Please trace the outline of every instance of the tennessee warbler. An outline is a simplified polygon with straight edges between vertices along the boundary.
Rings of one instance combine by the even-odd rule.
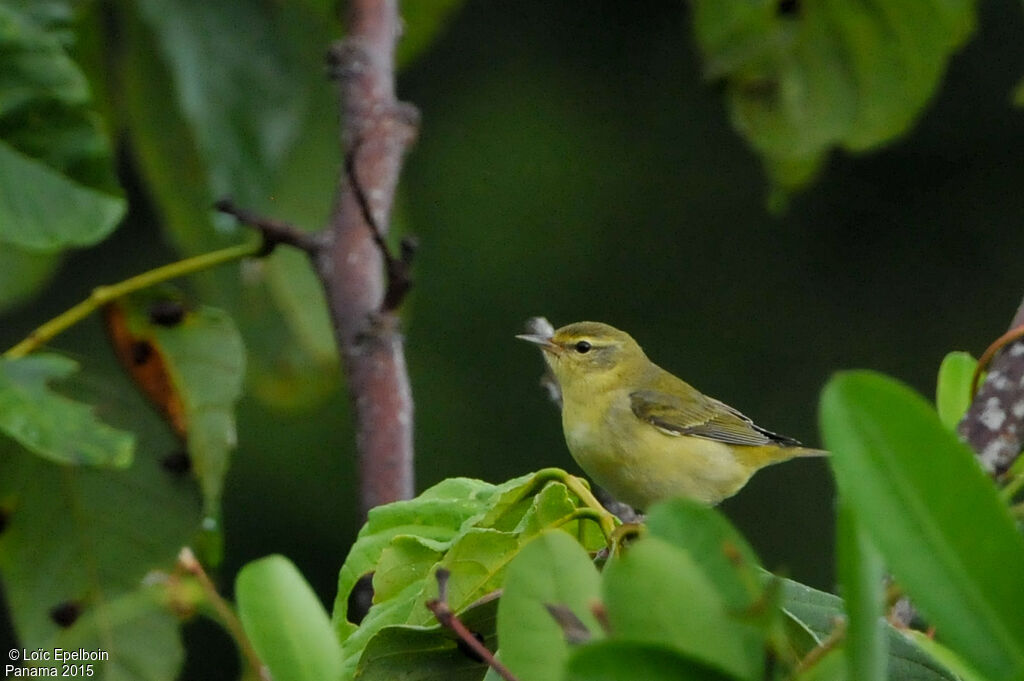
[[[802,447],[799,442],[759,427],[737,410],[704,394],[652,362],[629,334],[598,322],[578,322],[555,330],[553,334],[524,334],[516,337],[539,346],[561,390],[563,431],[571,455],[585,472],[620,501],[644,510],[660,499],[681,496],[709,504],[715,504],[739,491],[758,469],[795,457],[826,455],[826,451]]]

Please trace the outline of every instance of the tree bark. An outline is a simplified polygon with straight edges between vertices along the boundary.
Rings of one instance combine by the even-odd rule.
[[[353,407],[359,465],[361,509],[364,514],[374,506],[411,497],[414,490],[413,463],[413,404],[404,355],[404,341],[394,299],[385,304],[389,283],[384,271],[393,261],[384,244],[404,153],[416,136],[417,111],[395,99],[394,47],[401,28],[396,0],[349,0],[348,37],[331,50],[330,61],[339,85],[342,117],[341,140],[347,161],[339,182],[334,206],[323,246],[315,256],[315,265],[324,284]]]

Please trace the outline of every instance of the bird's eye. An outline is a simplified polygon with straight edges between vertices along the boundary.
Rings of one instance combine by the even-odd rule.
[[[575,349],[578,353],[583,354],[589,352],[593,346],[589,342],[581,340],[574,345]]]

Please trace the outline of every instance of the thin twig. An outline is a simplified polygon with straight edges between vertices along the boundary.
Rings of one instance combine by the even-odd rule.
[[[235,640],[251,668],[255,671],[259,678],[265,681],[270,681],[269,672],[260,659],[247,635],[239,619],[230,606],[218,592],[215,586],[190,548],[185,547],[180,550],[177,563],[187,572],[195,577],[206,595],[207,599],[220,617],[228,631]]]
[[[22,357],[34,351],[108,303],[123,296],[163,282],[244,258],[258,256],[261,250],[259,243],[244,243],[172,263],[139,274],[115,284],[96,287],[86,299],[35,329],[24,339],[3,353],[3,357],[10,359]]]
[[[231,199],[222,198],[213,205],[218,211],[235,217],[241,222],[258,230],[263,239],[263,249],[257,254],[261,256],[268,255],[279,244],[283,243],[297,248],[304,251],[311,256],[317,255],[324,245],[322,240],[319,236],[301,229],[289,223],[262,216],[238,206]]]
[[[593,637],[590,631],[578,616],[566,605],[558,603],[543,603],[545,608],[553,618],[560,628],[567,643],[571,645],[579,645],[589,642]]]
[[[511,671],[495,658],[492,652],[476,638],[451,609],[447,601],[447,584],[451,573],[443,568],[438,568],[435,575],[438,586],[438,598],[429,600],[426,604],[440,624],[455,633],[463,644],[467,646],[506,681],[518,681]]]
[[[794,676],[798,676],[811,668],[819,662],[828,653],[837,647],[846,638],[846,620],[838,619],[835,624],[833,629],[827,638],[806,654],[800,661],[795,669]]]
[[[402,239],[400,255],[396,257],[392,252],[372,211],[366,194],[358,177],[355,162],[358,140],[345,156],[345,172],[353,191],[364,220],[370,229],[371,236],[381,254],[384,263],[387,280],[387,286],[381,306],[382,311],[392,311],[398,308],[412,287],[411,266],[418,244],[414,236],[408,236]]]

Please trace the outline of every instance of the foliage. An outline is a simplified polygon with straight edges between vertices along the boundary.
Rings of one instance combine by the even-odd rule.
[[[1024,573],[1024,543],[1007,506],[975,460],[973,452],[943,426],[936,413],[922,398],[890,378],[867,372],[839,374],[826,386],[821,402],[821,421],[826,443],[833,451],[833,467],[842,496],[852,505],[871,543],[877,546],[890,570],[941,635],[941,640],[970,661],[989,679],[1020,679],[1024,670],[1024,591],[1021,587]]]
[[[284,557],[275,555],[248,564],[237,576],[235,589],[240,619],[252,642],[255,650],[272,674],[272,678],[282,681],[313,681],[336,678],[340,669],[340,650],[326,613],[314,593],[293,564]]]
[[[115,429],[97,420],[89,407],[54,392],[47,387],[48,380],[66,378],[79,369],[74,361],[61,355],[39,354],[18,359],[0,359],[0,430],[30,451],[59,463],[124,466],[129,466],[134,448],[134,437],[129,433]]]
[[[968,450],[941,423],[935,410],[916,394],[891,379],[868,371],[838,374],[823,391],[820,418],[841,492],[839,532],[841,586],[848,602],[765,572],[745,539],[717,512],[680,498],[652,508],[643,536],[625,546],[615,544],[606,564],[557,519],[571,516],[576,502],[558,477],[542,486],[536,476],[516,479],[497,487],[470,480],[448,480],[414,500],[375,509],[341,572],[334,618],[346,660],[342,679],[498,678],[494,672],[457,654],[449,632],[432,623],[426,608],[435,571],[442,566],[452,570],[451,607],[482,629],[474,629],[518,679],[533,681],[585,678],[633,679],[641,668],[646,678],[797,679],[891,679],[895,680],[1020,679],[1024,673],[1020,594],[1024,592],[1024,540],[1013,525],[1009,511]],[[935,641],[894,629],[883,618],[882,577],[889,569],[938,632]],[[352,622],[349,601],[361,575],[372,575],[372,604],[362,620]],[[501,587],[496,619],[479,614]],[[965,497],[978,515],[962,513]],[[559,511],[543,511],[557,496]]]
[[[551,469],[496,485],[463,478],[448,479],[409,501],[374,509],[342,566],[331,619],[297,569],[280,555],[250,563],[237,576],[236,595],[243,630],[276,679],[494,679],[428,611],[440,569],[450,572],[447,604],[524,681],[568,679],[865,679],[998,681],[1024,679],[1024,544],[1004,501],[950,433],[965,409],[973,359],[954,353],[939,370],[938,415],[911,391],[877,374],[841,374],[823,394],[821,420],[841,491],[838,542],[843,600],[767,573],[749,545],[720,513],[678,500],[652,509],[644,536],[624,545],[612,540],[611,521],[578,478]],[[220,561],[220,502],[236,438],[235,409],[245,393],[282,410],[314,405],[337,388],[337,358],[321,289],[303,255],[281,249],[268,257],[202,273],[181,294],[152,291],[112,303],[103,311],[113,347],[136,385],[131,386],[90,348],[0,358],[0,571],[12,622],[23,648],[105,649],[100,678],[173,679],[184,660],[179,623],[214,600],[186,589],[174,558],[180,546],[200,541],[209,564]],[[207,252],[245,239],[240,227],[209,209],[223,195],[315,230],[325,223],[339,163],[333,95],[324,83],[321,53],[340,29],[329,3],[123,1],[12,0],[0,11],[0,312],[38,295],[69,253],[109,238],[128,210],[117,171],[144,185],[138,209],[180,256]],[[974,28],[974,3],[901,0],[877,7],[867,3],[725,2],[701,0],[694,5],[695,36],[709,78],[724,80],[733,123],[761,156],[773,183],[785,191],[806,185],[834,146],[861,152],[903,136],[936,92],[948,61]],[[397,59],[407,66],[439,39],[462,3],[406,3],[407,31]],[[889,570],[938,632],[935,641],[883,623],[880,575]]]
[[[220,495],[228,465],[228,457],[237,442],[233,409],[241,394],[245,363],[245,348],[233,320],[221,310],[208,307],[187,310],[183,301],[165,292],[147,292],[122,298],[106,307],[105,314],[107,325],[116,354],[139,387],[163,414],[176,434],[185,441],[191,464],[204,495],[206,513],[213,518],[219,514]]]
[[[483,665],[460,653],[451,633],[432,622],[425,603],[436,591],[432,578],[440,565],[452,569],[454,607],[518,678],[533,681],[587,678],[600,666],[600,679],[636,679],[638,655],[649,655],[652,675],[689,672],[693,678],[749,679],[778,678],[879,678],[939,681],[959,678],[933,657],[953,655],[934,641],[925,649],[881,619],[881,601],[864,598],[846,630],[842,600],[763,571],[749,545],[718,512],[682,499],[653,508],[644,535],[608,560],[602,571],[574,532],[536,522],[553,489],[562,500],[567,489],[556,479],[540,487],[536,477],[525,477],[496,487],[475,481],[449,480],[414,500],[376,509],[342,570],[335,618],[347,662],[341,679],[498,678]],[[372,575],[373,603],[359,624],[349,621],[351,594],[360,573]],[[877,595],[879,582],[851,578],[843,585],[852,595],[865,590]],[[520,533],[513,539],[505,533],[480,533],[481,527],[514,523]],[[495,629],[492,598],[481,598],[501,587]],[[871,645],[863,645],[856,627],[869,627]],[[519,500],[512,507],[502,501],[510,497]]]
[[[0,440],[0,513],[6,522],[0,538],[0,572],[11,617],[25,648],[105,650],[111,656],[104,669],[105,678],[173,679],[184,657],[178,629],[178,606],[188,609],[188,604],[177,603],[167,585],[177,550],[193,538],[200,523],[200,496],[194,484],[169,464],[180,446],[159,420],[145,409],[140,397],[117,374],[98,375],[88,372],[64,382],[64,389],[80,400],[94,404],[111,427],[131,429],[136,443],[132,465],[122,469],[51,461],[36,455],[12,440]],[[52,355],[15,360],[21,362],[61,359]]]
[[[584,483],[559,471],[552,475],[542,473],[515,479],[498,486],[468,479],[448,479],[414,499],[374,509],[341,569],[334,613],[335,626],[342,644],[344,678],[376,678],[375,657],[363,653],[410,632],[433,631],[434,647],[454,648],[450,636],[439,627],[426,607],[427,600],[437,596],[436,573],[441,567],[449,571],[448,602],[455,611],[484,608],[503,582],[507,566],[530,540],[551,527],[578,536],[583,545],[595,548],[601,544],[594,520],[585,518],[586,505],[570,488]],[[373,606],[354,623],[349,604],[353,590],[363,575],[372,575]],[[404,663],[409,669],[418,667],[415,654],[401,660],[388,659],[386,664]],[[485,639],[494,635],[493,611],[489,629],[477,630]],[[477,661],[478,676],[482,676],[485,668]]]
[[[10,3],[0,6],[0,69],[5,75],[0,87],[0,251],[7,267],[0,269],[0,311],[22,300],[48,279],[60,253],[69,247],[92,245],[109,235],[125,213],[125,203],[114,179],[111,148],[101,120],[93,109],[91,89],[82,69],[65,53],[72,23],[70,6],[62,3]]]
[[[885,143],[906,132],[936,91],[950,56],[967,38],[974,26],[974,1],[897,0],[876,6],[871,2],[747,2],[743,0],[705,0],[695,3],[695,33],[705,58],[706,76],[725,79],[732,123],[761,154],[772,181],[782,190],[803,187],[815,176],[833,146],[840,145],[852,151],[863,151]]]

